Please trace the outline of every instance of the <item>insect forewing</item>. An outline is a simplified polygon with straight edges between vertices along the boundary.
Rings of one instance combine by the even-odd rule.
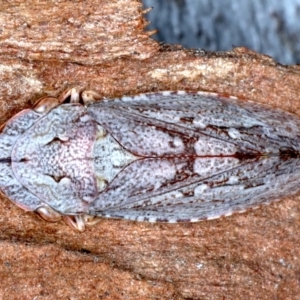
[[[293,191],[297,192],[299,168],[299,118],[291,114],[251,102],[198,94],[158,93],[120,100],[104,101],[90,104],[87,108],[88,113],[106,133],[106,140],[112,140],[108,143],[98,142],[102,145],[94,148],[95,160],[99,162],[95,168],[98,178],[102,170],[108,167],[106,160],[108,151],[111,157],[110,166],[116,171],[111,173],[107,185],[90,205],[88,213],[92,215],[116,217],[149,221],[194,221],[213,218],[260,205],[289,194]]]

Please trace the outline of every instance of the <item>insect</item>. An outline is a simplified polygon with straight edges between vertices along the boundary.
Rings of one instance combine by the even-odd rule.
[[[5,195],[18,206],[28,211],[34,211],[48,221],[57,221],[62,217],[73,228],[84,231],[85,225],[97,221],[99,217],[122,218],[141,221],[190,222],[216,218],[260,206],[299,191],[300,157],[300,118],[287,112],[249,101],[223,97],[211,93],[167,92],[144,94],[119,99],[95,101],[101,97],[95,92],[72,89],[57,98],[46,97],[37,102],[33,108],[21,111],[2,126],[0,137],[0,188]]]

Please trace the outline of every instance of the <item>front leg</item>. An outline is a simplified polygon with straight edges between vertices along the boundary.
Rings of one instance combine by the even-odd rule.
[[[69,103],[80,103],[80,89],[76,88],[72,88],[65,91],[61,96],[57,98],[48,96],[40,98],[33,106],[33,110],[39,113],[44,114],[48,113],[49,111],[63,103],[66,103],[68,98],[70,98]]]

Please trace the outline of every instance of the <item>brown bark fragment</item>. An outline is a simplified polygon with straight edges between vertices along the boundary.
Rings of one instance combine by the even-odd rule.
[[[44,222],[32,213],[25,213],[1,195],[0,268],[0,298],[7,299],[241,299],[296,299],[300,295],[299,277],[300,255],[299,244],[300,212],[299,197],[294,197],[254,211],[213,221],[189,224],[154,224],[115,220],[105,220],[81,233],[75,232],[62,223],[52,224]],[[161,46],[149,38],[144,28],[146,24],[141,13],[141,3],[133,0],[111,1],[14,1],[1,1],[0,22],[1,26],[0,37],[0,119],[1,123],[22,109],[28,107],[43,94],[57,95],[71,85],[95,89],[105,97],[112,97],[143,92],[166,90],[202,90],[232,95],[276,106],[300,114],[300,71],[298,66],[286,67],[278,64],[270,58],[241,48],[225,53],[207,53],[203,51],[188,51],[175,46]]]

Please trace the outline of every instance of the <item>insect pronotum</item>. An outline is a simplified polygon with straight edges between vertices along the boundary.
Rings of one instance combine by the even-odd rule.
[[[44,97],[31,109],[23,110],[12,118],[2,127],[0,137],[0,188],[8,198],[23,209],[36,212],[48,221],[58,221],[62,216],[69,225],[82,231],[87,223],[93,223],[97,217],[123,218],[137,221],[190,222],[217,218],[272,202],[299,190],[300,160],[300,118],[284,111],[248,101],[224,97],[210,93],[167,92],[144,94],[133,97],[124,97],[120,99],[95,101],[100,97],[94,92],[71,89],[58,98]]]

